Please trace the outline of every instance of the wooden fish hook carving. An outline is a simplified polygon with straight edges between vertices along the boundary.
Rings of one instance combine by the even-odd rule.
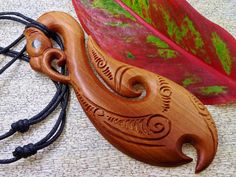
[[[53,48],[50,40],[41,32],[34,28],[30,28],[25,31],[27,42],[27,50],[31,57],[30,61],[32,68],[47,75],[52,79],[72,85],[79,101],[87,115],[98,130],[108,141],[120,150],[132,157],[144,162],[155,165],[166,166],[175,166],[190,162],[193,160],[182,153],[182,147],[183,143],[190,143],[197,149],[198,155],[198,160],[195,172],[199,172],[206,168],[212,161],[215,155],[217,148],[217,131],[213,119],[205,106],[194,96],[182,87],[164,77],[158,75],[136,67],[128,65],[113,59],[100,49],[98,45],[89,36],[88,45],[88,51],[86,54],[84,34],[80,26],[77,21],[67,14],[59,12],[51,12],[42,16],[37,20],[52,30],[60,34],[64,40],[65,48],[64,52]],[[60,65],[66,64],[69,72],[69,76],[63,76],[55,72],[51,68],[51,61],[56,58]],[[34,43],[39,43],[38,47],[35,47]]]

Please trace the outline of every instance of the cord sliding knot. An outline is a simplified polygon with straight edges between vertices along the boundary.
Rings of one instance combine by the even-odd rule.
[[[24,120],[20,120],[16,122],[11,125],[12,130],[14,130],[16,132],[24,133],[28,131],[30,126],[30,121],[27,119],[22,119]]]
[[[69,88],[63,84],[58,82],[53,82],[55,85],[57,90],[54,96],[48,105],[39,113],[31,118],[18,121],[12,124],[10,130],[4,134],[0,136],[0,141],[11,136],[15,133],[19,132],[23,133],[28,131],[31,125],[34,125],[46,119],[60,104],[61,110],[60,114],[54,126],[50,132],[41,140],[34,144],[29,144],[22,147],[21,146],[17,147],[13,153],[14,158],[6,159],[0,159],[0,164],[9,164],[17,161],[22,158],[26,158],[31,156],[37,153],[37,151],[41,150],[47,147],[57,140],[61,134],[65,126],[66,120],[66,109],[68,104],[69,96]],[[27,28],[31,27],[36,28],[43,32],[48,38],[50,38],[58,44],[60,49],[64,50],[63,40],[61,38],[57,33],[50,29],[46,26],[34,20],[19,13],[15,12],[0,12],[0,20],[8,20],[17,22],[23,24]],[[0,75],[4,73],[9,67],[19,59],[27,62],[31,61],[29,57],[26,53],[26,46],[19,51],[12,50],[12,48],[19,44],[25,37],[24,32],[14,41],[6,47],[0,47],[0,53],[4,55],[8,56],[12,58],[7,64],[0,69]],[[67,71],[65,66],[62,66],[60,73],[66,76]]]
[[[13,156],[17,158],[26,158],[36,154],[37,153],[37,149],[34,144],[31,143],[22,147],[18,146],[20,147],[17,147],[13,153]]]

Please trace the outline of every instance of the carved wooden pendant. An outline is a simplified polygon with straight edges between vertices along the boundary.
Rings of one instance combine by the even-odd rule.
[[[87,115],[98,130],[109,142],[123,152],[136,159],[150,164],[164,166],[175,166],[190,162],[192,159],[183,154],[181,148],[184,143],[190,143],[197,149],[198,157],[196,172],[199,172],[207,167],[212,161],[216,153],[217,147],[217,131],[213,119],[205,106],[194,96],[182,87],[164,77],[158,75],[136,67],[125,64],[113,59],[100,49],[98,45],[89,36],[88,45],[88,50],[86,53],[84,34],[78,22],[70,16],[64,13],[58,12],[51,12],[40,17],[38,21],[46,25],[49,29],[53,30],[61,35],[65,44],[65,52],[53,48],[50,40],[41,32],[34,28],[30,28],[25,31],[27,39],[27,51],[31,57],[30,61],[32,68],[47,75],[52,79],[66,83],[71,84],[75,91],[79,101]],[[68,76],[62,76],[51,69],[51,60],[57,59],[59,65],[66,64],[69,72]],[[35,47],[35,41],[41,44]]]

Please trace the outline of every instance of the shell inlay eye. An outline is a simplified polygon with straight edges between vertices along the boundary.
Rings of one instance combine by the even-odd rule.
[[[35,39],[32,43],[32,47],[36,49],[39,49],[42,45],[41,41],[40,41],[37,39]]]

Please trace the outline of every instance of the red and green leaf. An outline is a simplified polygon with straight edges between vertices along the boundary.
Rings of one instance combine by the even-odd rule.
[[[236,100],[236,68],[235,64],[236,60],[236,41],[230,34],[220,27],[206,19],[184,0],[87,0],[72,0],[81,23],[88,34],[93,36],[93,37],[103,49],[116,59],[157,73],[175,81],[185,87],[199,98],[206,104],[216,104],[232,102]]]

